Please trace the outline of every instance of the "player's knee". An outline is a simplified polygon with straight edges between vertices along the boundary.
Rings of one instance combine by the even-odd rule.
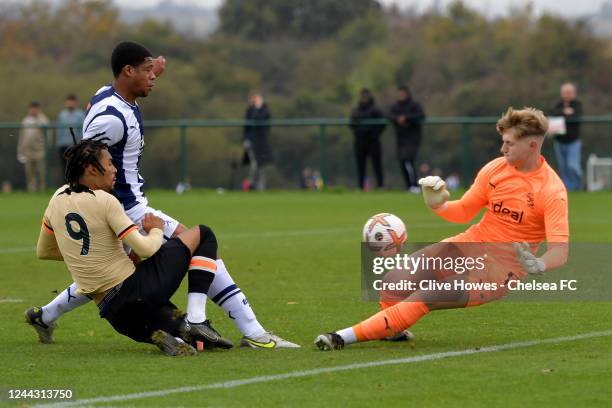
[[[207,243],[212,243],[217,244],[217,240],[215,235],[211,228],[205,225],[199,225],[200,235],[200,243],[206,242]]]
[[[210,227],[203,225],[199,225],[200,235],[200,240],[198,248],[195,254],[196,255],[204,256],[213,259],[217,259],[217,252],[218,246],[216,237],[214,233]]]

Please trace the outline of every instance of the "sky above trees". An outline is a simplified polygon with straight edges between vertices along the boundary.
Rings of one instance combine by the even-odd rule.
[[[560,14],[569,17],[574,17],[587,14],[593,14],[600,10],[602,4],[607,2],[612,3],[610,0],[589,0],[585,1],[565,0],[463,0],[466,4],[477,9],[482,13],[489,16],[495,16],[507,13],[510,7],[523,7],[532,2],[536,15],[544,11]],[[445,8],[453,0],[379,0],[385,5],[397,4],[401,8],[405,8],[410,7],[420,11],[431,7],[437,4],[441,7]],[[196,4],[204,7],[217,8],[222,2],[222,0],[172,0],[180,4]],[[152,6],[164,0],[131,0],[129,5],[136,6]]]

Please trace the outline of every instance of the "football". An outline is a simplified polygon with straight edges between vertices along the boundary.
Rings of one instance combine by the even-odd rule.
[[[385,213],[381,213],[373,216],[367,221],[363,229],[363,235],[362,240],[370,251],[374,252],[376,256],[393,256],[400,252],[407,239],[407,233],[405,225],[401,219],[393,214]]]

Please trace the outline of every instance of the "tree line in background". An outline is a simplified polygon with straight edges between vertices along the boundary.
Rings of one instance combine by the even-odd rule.
[[[527,105],[548,109],[558,98],[559,85],[567,79],[576,82],[587,115],[605,114],[612,111],[612,42],[594,36],[585,23],[547,15],[535,16],[530,7],[514,10],[504,17],[490,20],[458,1],[442,11],[430,11],[423,14],[383,8],[375,1],[298,0],[290,3],[282,0],[226,0],[219,11],[220,25],[213,35],[205,39],[182,35],[162,18],[129,25],[121,21],[118,9],[108,2],[68,0],[55,7],[41,1],[4,9],[0,15],[0,89],[0,121],[20,121],[30,100],[39,100],[48,117],[55,119],[66,94],[75,92],[84,104],[99,87],[112,80],[109,59],[114,44],[127,39],[144,43],[153,53],[167,56],[167,69],[150,96],[140,101],[146,122],[152,119],[195,119],[242,118],[249,91],[259,89],[266,98],[274,118],[346,117],[361,88],[371,88],[381,108],[388,108],[395,99],[397,83],[408,83],[429,116],[497,116],[509,106],[521,107]],[[196,186],[225,186],[237,183],[239,169],[235,169],[241,154],[241,128],[189,129],[190,178]],[[296,186],[303,167],[318,166],[318,128],[273,128],[271,136],[276,162],[269,184],[284,187]],[[178,130],[147,130],[144,175],[158,186],[173,186],[178,178],[177,162],[179,154]],[[420,159],[448,172],[461,167],[462,150],[459,126],[427,126]],[[352,140],[347,128],[328,128],[329,181],[353,186]],[[492,125],[471,127],[474,169],[496,154],[499,142]],[[397,177],[393,133],[389,126],[384,136],[386,168],[392,181]],[[601,127],[585,127],[586,152],[591,146],[610,146],[609,137]],[[11,160],[10,141],[3,136],[3,162]]]

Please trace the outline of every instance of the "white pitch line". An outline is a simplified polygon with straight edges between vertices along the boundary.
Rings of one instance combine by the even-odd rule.
[[[25,247],[5,248],[0,248],[0,254],[16,253],[23,252],[34,252],[37,248],[33,246],[27,246],[29,247]]]
[[[345,228],[325,229],[311,229],[287,231],[250,232],[238,233],[219,233],[220,238],[262,238],[273,237],[296,236],[326,234],[352,232],[359,232],[361,228],[349,227],[343,227]],[[448,225],[442,224],[414,224],[409,227],[414,229],[421,228],[448,228]]]
[[[359,228],[351,227],[344,227],[346,228],[324,229],[310,229],[286,231],[251,232],[235,233],[220,233],[218,234],[221,239],[248,238],[265,238],[298,236],[332,234],[354,232],[359,232]],[[26,247],[4,248],[0,248],[0,254],[31,252],[35,251],[37,247],[31,246]],[[415,224],[410,226],[413,228],[446,228],[449,226],[442,224]]]
[[[355,228],[338,228],[336,229],[314,229],[302,230],[280,231],[256,232],[230,233],[219,233],[219,238],[223,239],[244,238],[267,238],[272,237],[295,236],[326,234],[339,233],[357,231]]]
[[[23,299],[7,298],[3,298],[5,299],[0,299],[0,303],[21,303],[25,301]]]
[[[314,376],[319,374],[362,369],[391,365],[406,364],[443,359],[453,357],[522,348],[545,344],[567,342],[591,338],[612,336],[612,330],[586,333],[577,335],[502,344],[462,350],[436,353],[405,358],[375,361],[300,371],[296,371],[273,375],[268,375],[201,385],[191,386],[161,390],[86,399],[46,404],[36,405],[32,407],[50,407],[59,408],[88,405],[98,403],[121,402],[138,399],[167,396],[173,394],[194,392],[212,389],[223,389],[234,388],[245,385],[278,381],[288,379]]]

